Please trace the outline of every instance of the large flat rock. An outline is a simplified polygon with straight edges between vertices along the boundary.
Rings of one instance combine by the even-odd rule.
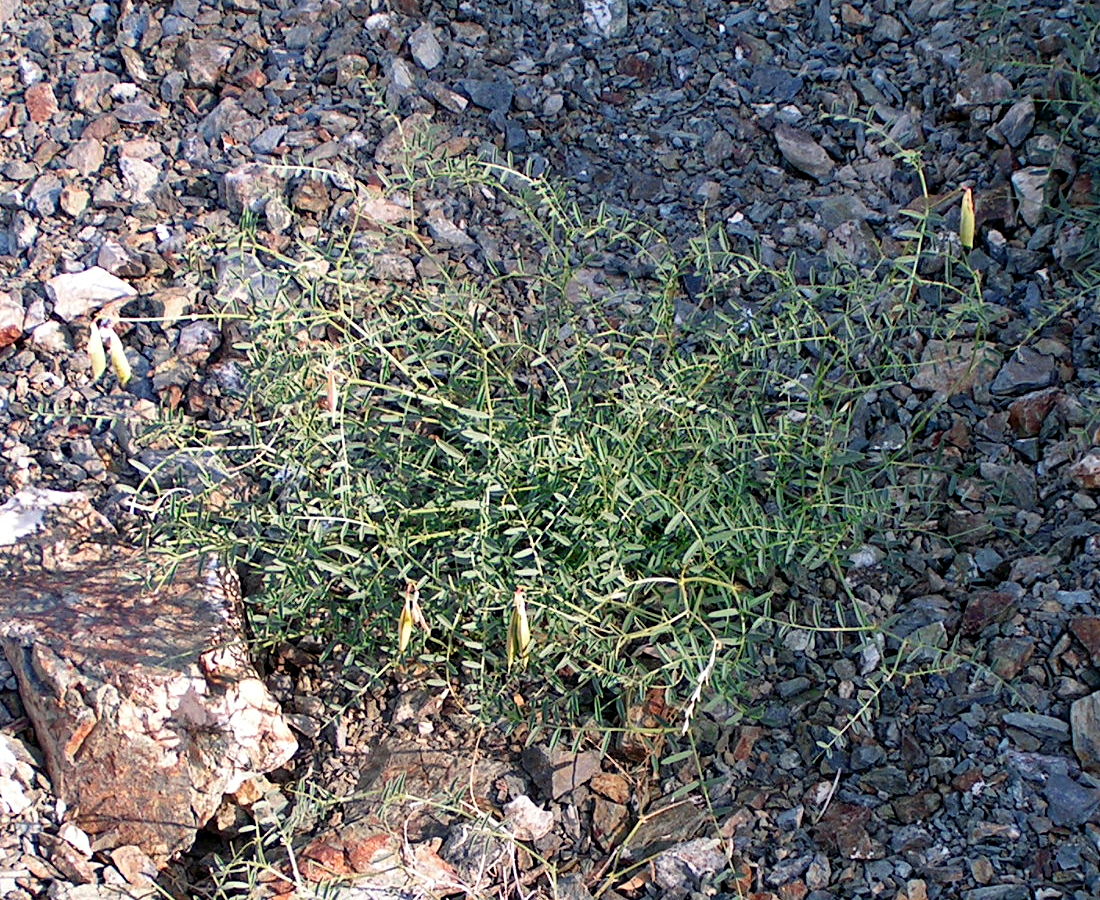
[[[135,845],[160,862],[191,845],[196,830],[213,815],[224,794],[235,791],[248,779],[278,767],[292,756],[297,746],[277,705],[252,667],[242,638],[239,588],[234,575],[215,561],[185,561],[174,568],[144,552],[116,544],[112,526],[90,507],[83,495],[31,489],[0,506],[0,569],[11,572],[0,592],[0,646],[15,671],[22,699],[41,745],[55,791],[67,807],[69,819],[93,836],[95,850]]]

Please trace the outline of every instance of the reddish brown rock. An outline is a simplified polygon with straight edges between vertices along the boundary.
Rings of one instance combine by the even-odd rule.
[[[1016,601],[1013,595],[1006,591],[977,591],[970,597],[962,617],[960,628],[964,635],[976,635],[991,623],[1007,618],[1015,608]]]
[[[34,123],[43,123],[49,121],[60,111],[51,84],[44,82],[39,82],[27,88],[24,95],[24,100],[28,115]]]
[[[874,841],[867,830],[872,817],[872,810],[866,807],[848,803],[833,803],[822,817],[816,829],[817,840],[832,846],[845,858],[855,860],[864,860],[881,858],[884,854],[883,848]]]
[[[1061,393],[1060,389],[1050,388],[1027,394],[1014,401],[1009,408],[1009,425],[1019,437],[1032,437],[1038,435],[1043,423],[1056,404]]]
[[[1070,630],[1090,654],[1092,665],[1100,665],[1100,617],[1086,616],[1088,617],[1078,617],[1070,621]]]
[[[241,634],[238,586],[232,573],[213,563],[181,563],[169,577],[170,567],[118,543],[113,528],[81,495],[34,489],[21,492],[0,507],[0,569],[9,574],[0,601],[0,645],[16,675],[23,704],[33,724],[56,793],[70,811],[69,820],[93,836],[96,848],[108,850],[132,844],[159,863],[192,844],[197,829],[215,812],[223,795],[236,790],[249,778],[285,763],[297,747],[275,703],[249,663]]]
[[[324,886],[326,896],[340,897],[379,896],[405,896],[406,891],[421,894],[451,893],[460,888],[461,880],[454,867],[441,858],[428,842],[411,844],[366,823],[357,823],[340,829],[330,830],[312,841],[299,855],[298,870],[306,891],[296,891],[294,874],[288,870],[277,882],[273,882],[274,896],[286,900],[316,896],[312,888]]]
[[[924,790],[912,796],[896,798],[893,802],[895,814],[900,822],[904,824],[910,824],[928,818],[939,809],[942,804],[942,797],[934,790]]]
[[[1082,767],[1089,772],[1100,772],[1100,691],[1080,698],[1071,705],[1070,714],[1070,721],[1073,747]]]

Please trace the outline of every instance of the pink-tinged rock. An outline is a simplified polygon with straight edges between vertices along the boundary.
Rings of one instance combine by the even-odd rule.
[[[410,221],[411,210],[384,197],[376,191],[364,188],[356,199],[349,213],[358,228],[362,229],[388,225],[396,225]]]
[[[88,314],[109,302],[135,296],[138,292],[130,285],[97,265],[80,272],[60,274],[46,281],[47,293],[54,304],[54,314],[66,322]]]
[[[1079,486],[1086,489],[1100,489],[1100,452],[1092,451],[1073,464],[1067,471],[1070,478]]]
[[[15,342],[22,336],[24,328],[25,312],[22,302],[15,295],[0,292],[0,349]]]
[[[22,702],[34,726],[56,794],[69,808],[69,820],[92,837],[96,849],[109,850],[132,845],[161,865],[191,845],[197,829],[214,813],[224,794],[237,790],[247,779],[284,764],[297,746],[278,708],[248,660],[241,632],[240,597],[234,574],[214,562],[184,562],[174,569],[141,551],[119,545],[113,528],[81,495],[28,488],[0,507],[0,569],[6,573],[5,589],[0,596],[0,645],[18,680]]]
[[[190,83],[199,87],[211,88],[216,86],[226,73],[233,52],[232,47],[209,40],[190,40],[182,43],[180,52],[177,59]]]
[[[34,123],[43,123],[49,121],[60,111],[51,85],[46,82],[39,82],[28,87],[23,95],[28,115]]]
[[[230,213],[239,215],[246,210],[255,213],[263,212],[269,199],[281,199],[285,191],[286,178],[270,167],[255,163],[249,163],[237,167],[225,173],[222,180],[222,199]]]
[[[949,341],[931,340],[926,344],[917,370],[911,382],[911,387],[918,390],[928,390],[944,397],[971,391],[977,384],[989,384],[1001,366],[1002,358],[1000,354],[988,346],[968,341]]]

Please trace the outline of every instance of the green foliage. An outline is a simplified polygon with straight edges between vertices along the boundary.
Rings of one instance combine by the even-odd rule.
[[[520,685],[529,703],[565,704],[572,716],[620,717],[628,699],[656,686],[669,690],[669,701],[697,699],[704,681],[715,694],[735,695],[747,651],[763,623],[772,621],[774,577],[801,581],[901,514],[902,487],[892,456],[852,445],[850,423],[869,393],[902,382],[910,371],[904,348],[918,318],[916,256],[885,264],[876,276],[808,287],[732,251],[712,232],[678,255],[662,253],[656,234],[602,211],[591,222],[546,185],[493,162],[430,162],[412,187],[488,191],[512,216],[510,227],[550,246],[541,267],[394,287],[371,277],[380,242],[351,230],[323,247],[302,246],[286,257],[240,242],[240,259],[256,256],[281,280],[279,290],[258,292],[247,311],[226,310],[246,322],[249,395],[240,416],[186,440],[176,424],[175,443],[218,446],[223,471],[247,473],[247,486],[215,504],[171,503],[157,539],[179,553],[215,550],[237,561],[257,586],[250,599],[252,627],[263,644],[306,633],[367,659],[395,659],[406,591],[417,590],[427,633],[412,638],[411,650],[444,678],[461,673],[470,706],[496,705],[506,685]],[[648,283],[603,290],[584,289],[583,266],[614,246],[653,259]],[[532,639],[521,676],[507,666],[506,647],[515,591],[524,589]],[[704,288],[689,306],[677,300],[683,275],[700,275]],[[783,621],[819,619],[815,608],[784,610]],[[838,625],[862,627],[843,609]],[[925,221],[912,232],[921,254]]]

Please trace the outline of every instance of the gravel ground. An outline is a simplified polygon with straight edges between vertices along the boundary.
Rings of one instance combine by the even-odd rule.
[[[95,310],[116,301],[128,316],[170,317],[211,308],[210,290],[193,264],[206,236],[220,234],[250,209],[273,248],[344,223],[399,156],[383,139],[393,111],[413,130],[430,118],[450,153],[494,150],[559,177],[582,207],[605,204],[671,229],[674,246],[719,223],[735,246],[807,278],[839,263],[865,269],[899,250],[907,220],[899,211],[922,195],[918,176],[895,158],[893,147],[919,151],[930,195],[974,186],[982,234],[969,262],[982,274],[995,357],[953,396],[946,365],[969,346],[926,345],[913,383],[864,399],[866,447],[912,438],[916,460],[939,466],[944,508],[901,553],[876,540],[854,554],[845,580],[871,616],[892,617],[895,636],[955,650],[973,663],[902,680],[883,678],[894,645],[842,645],[790,630],[762,654],[751,700],[763,715],[751,723],[733,709],[706,709],[697,728],[703,772],[683,757],[654,774],[625,747],[559,793],[518,738],[482,737],[457,709],[410,684],[371,693],[317,665],[307,646],[276,660],[271,683],[293,713],[305,747],[299,765],[338,791],[368,784],[404,753],[423,756],[404,770],[431,773],[475,751],[490,762],[481,800],[492,806],[523,792],[555,812],[555,828],[535,849],[581,876],[562,895],[583,897],[585,876],[594,890],[625,823],[699,778],[708,781],[721,832],[751,875],[741,888],[763,898],[1092,898],[1100,892],[1100,723],[1080,701],[1100,686],[1100,523],[1096,514],[1100,457],[1093,453],[1100,307],[1095,289],[1059,302],[1095,252],[1083,227],[1051,211],[1095,203],[1097,123],[1082,122],[1066,143],[1049,100],[1065,88],[1059,63],[1084,4],[1040,2],[1008,10],[1000,27],[978,4],[937,0],[847,2],[626,0],[559,2],[200,0],[75,4],[44,0],[0,1],[0,500],[29,483],[85,492],[115,521],[127,525],[120,485],[133,482],[134,432],[161,405],[211,419],[228,413],[244,363],[218,351],[227,337],[206,319],[130,324],[121,335],[135,377],[124,390],[109,378],[93,384],[83,349]],[[86,857],[65,842],[10,678],[0,708],[14,761],[5,777],[26,783],[22,827],[0,835],[0,878],[5,896],[89,897],[126,868],[122,861]],[[502,229],[489,206],[442,197],[417,223],[476,273],[500,255]],[[735,880],[666,854],[666,867],[638,883],[615,884],[622,896],[738,896]],[[671,844],[707,834],[704,816],[675,805],[663,827]],[[425,262],[407,247],[389,258],[391,278],[417,279]],[[833,600],[841,585],[794,583],[791,591]],[[608,259],[595,280],[629,274],[630,260]],[[1050,64],[1040,70],[994,63],[1010,54]],[[82,406],[92,419],[51,418],[42,413]],[[848,726],[844,746],[822,750],[833,729]],[[623,858],[662,846],[656,837],[626,850]],[[178,877],[202,870],[201,852]]]

